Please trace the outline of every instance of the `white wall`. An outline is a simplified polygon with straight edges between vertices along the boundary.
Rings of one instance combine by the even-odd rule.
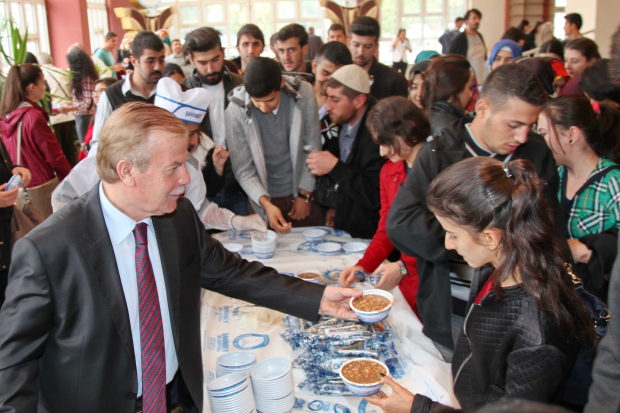
[[[481,11],[483,16],[480,25],[479,31],[484,38],[489,53],[495,43],[500,40],[505,31],[504,27],[505,21],[505,0],[468,0],[468,9],[475,8]]]
[[[609,57],[610,39],[613,34],[620,23],[620,1],[616,0],[568,0],[565,9],[566,13],[580,13],[583,19],[582,33],[594,30],[594,32],[585,34],[585,36],[594,40],[598,45],[602,57]]]

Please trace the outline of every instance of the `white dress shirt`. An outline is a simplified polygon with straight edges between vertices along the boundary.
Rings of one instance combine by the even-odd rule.
[[[104,218],[112,244],[128,311],[131,328],[136,365],[138,385],[137,397],[141,397],[142,391],[141,347],[140,332],[138,290],[135,257],[135,241],[133,231],[137,223],[119,210],[108,200],[100,182],[99,187],[100,201]],[[164,333],[166,368],[166,384],[171,381],[178,369],[178,362],[173,339],[164,275],[156,237],[151,217],[139,221],[148,224],[147,236],[149,256],[153,270],[158,293]]]
[[[111,115],[114,110],[107,97],[106,91],[104,92],[100,98],[95,117],[93,132],[93,136],[90,144],[92,148],[97,145],[101,131],[105,122]],[[123,79],[122,92],[124,96],[129,90],[133,95],[140,96],[147,99],[156,94],[156,86],[151,92],[149,96],[144,96],[133,88],[130,80],[132,75],[132,73]]]
[[[224,86],[224,82],[222,81],[214,86],[203,84],[202,87],[208,90],[212,97],[208,109],[208,114],[210,121],[212,133],[211,137],[215,143],[215,144],[226,148],[225,113],[225,99],[226,99]]]

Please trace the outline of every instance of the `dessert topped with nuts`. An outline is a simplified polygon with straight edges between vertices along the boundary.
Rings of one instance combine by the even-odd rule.
[[[358,360],[350,362],[342,367],[342,376],[347,380],[353,383],[360,384],[370,384],[380,382],[382,378],[381,374],[386,375],[387,373],[385,367],[371,359],[365,360]]]
[[[304,272],[297,275],[298,278],[305,279],[312,279],[319,278],[319,275],[315,273],[308,272]]]
[[[359,311],[368,312],[381,311],[388,307],[391,303],[389,299],[385,297],[374,294],[367,294],[353,300],[352,305]]]

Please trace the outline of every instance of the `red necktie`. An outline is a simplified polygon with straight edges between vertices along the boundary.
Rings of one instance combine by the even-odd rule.
[[[142,385],[143,413],[166,413],[166,373],[165,350],[162,319],[156,283],[148,252],[147,233],[148,224],[138,223],[134,230],[134,235],[136,248],[135,255],[138,290],[142,372]]]

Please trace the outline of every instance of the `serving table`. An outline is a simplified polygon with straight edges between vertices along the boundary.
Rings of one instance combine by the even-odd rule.
[[[254,306],[240,300],[232,299],[211,291],[203,290],[201,310],[201,334],[204,377],[204,412],[211,412],[206,385],[216,377],[216,358],[227,352],[250,351],[256,354],[258,361],[275,357],[288,359],[292,362],[302,352],[293,348],[280,336],[285,330],[282,313]],[[450,365],[445,362],[431,340],[422,334],[422,325],[397,288],[391,291],[395,299],[394,305],[386,321],[391,328],[395,347],[398,353],[398,361],[393,378],[413,393],[423,394],[444,404],[458,406],[452,390],[452,377]],[[336,285],[339,270],[355,264],[363,254],[340,254],[325,257],[316,252],[315,244],[306,241],[302,233],[306,228],[294,228],[288,234],[278,235],[277,248],[273,258],[259,261],[291,277],[298,272],[310,269],[320,270],[324,275],[323,282]],[[350,412],[369,413],[382,411],[358,396],[340,395],[336,396],[316,395],[296,388],[296,404],[294,412]],[[256,259],[251,250],[251,231],[231,230],[213,236],[222,243],[237,243],[242,245],[241,257],[251,261]],[[351,238],[347,233],[325,227],[317,227],[329,231],[324,240],[343,244],[350,241],[364,241]],[[303,369],[294,368],[294,378],[296,385],[305,380]],[[354,288],[363,290],[373,287],[366,283],[357,283]],[[389,395],[388,386],[382,388]]]

